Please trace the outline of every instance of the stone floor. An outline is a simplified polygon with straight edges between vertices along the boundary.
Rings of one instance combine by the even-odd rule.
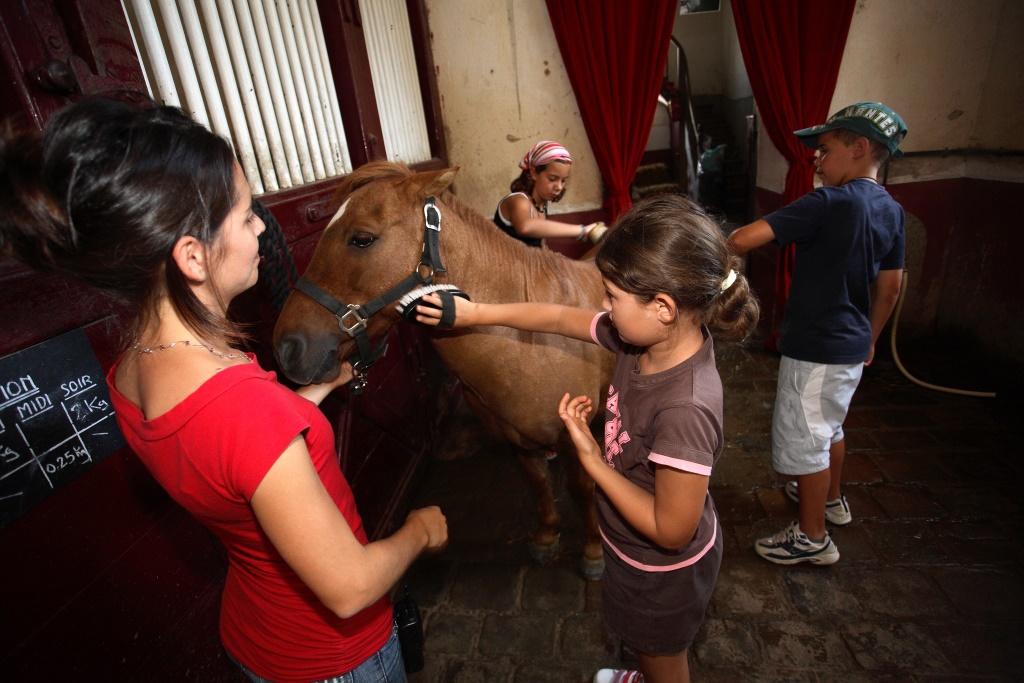
[[[726,448],[710,482],[725,534],[725,556],[714,596],[689,658],[695,681],[1024,681],[1024,562],[1021,493],[1024,465],[1015,436],[1024,401],[965,397],[923,389],[907,380],[890,360],[881,358],[866,371],[847,420],[846,492],[855,520],[832,533],[843,558],[833,567],[782,567],[762,561],[751,548],[755,538],[778,531],[795,517],[795,506],[786,499],[770,462],[770,427],[778,356],[759,348],[719,350],[719,368],[725,383]],[[424,615],[427,665],[410,682],[587,682],[598,667],[628,665],[632,654],[603,626],[599,582],[586,582],[574,571],[581,552],[581,524],[560,479],[560,508],[564,514],[563,553],[545,567],[530,563],[527,551],[528,534],[537,520],[531,494],[508,446],[488,436],[473,418],[465,414],[426,474],[413,503],[441,505],[449,519],[451,544],[441,555],[419,561],[405,578]],[[559,460],[551,462],[560,477]]]

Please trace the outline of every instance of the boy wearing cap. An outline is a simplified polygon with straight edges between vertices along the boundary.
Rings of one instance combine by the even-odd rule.
[[[825,520],[840,526],[853,520],[839,485],[845,452],[842,424],[865,365],[873,360],[875,344],[895,305],[901,285],[904,262],[904,211],[878,183],[879,170],[889,158],[903,155],[898,146],[908,132],[902,119],[889,108],[877,103],[857,103],[838,111],[823,124],[794,132],[804,144],[817,150],[814,165],[823,185],[781,209],[733,232],[728,241],[738,255],[770,242],[796,245],[796,255],[778,348],[781,354],[773,423],[773,467],[778,472],[796,477],[785,485],[785,494],[799,504],[798,519],[784,530],[755,542],[755,551],[769,561],[781,564],[834,564],[839,558],[839,551],[826,530]]]

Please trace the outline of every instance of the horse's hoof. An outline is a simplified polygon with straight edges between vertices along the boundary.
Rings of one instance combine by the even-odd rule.
[[[588,558],[584,555],[581,559],[579,568],[581,576],[589,581],[596,581],[601,579],[604,569],[605,563],[603,557],[595,558]]]
[[[535,562],[542,565],[547,563],[556,558],[560,550],[560,539],[551,544],[545,545],[540,545],[536,543],[531,543],[529,547],[529,556]]]

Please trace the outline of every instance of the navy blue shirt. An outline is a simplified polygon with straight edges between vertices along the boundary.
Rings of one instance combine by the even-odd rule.
[[[796,249],[791,285],[778,346],[782,354],[794,359],[824,364],[852,364],[867,360],[872,338],[869,318],[871,285],[877,278],[880,270],[895,270],[904,268],[904,211],[885,189],[869,179],[855,179],[840,187],[820,187],[765,218],[775,234],[775,242],[781,246],[794,242]]]

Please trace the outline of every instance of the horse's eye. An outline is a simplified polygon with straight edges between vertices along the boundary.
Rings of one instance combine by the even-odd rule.
[[[350,237],[349,242],[350,245],[360,249],[364,249],[370,246],[376,239],[373,235],[366,233],[356,233]]]

